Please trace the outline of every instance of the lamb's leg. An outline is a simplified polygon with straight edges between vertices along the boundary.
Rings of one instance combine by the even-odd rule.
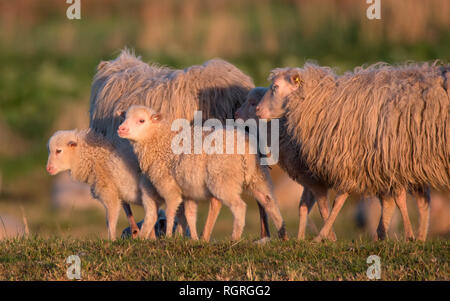
[[[120,203],[121,203],[119,199],[117,199],[113,202],[110,198],[109,201],[105,207],[106,207],[107,226],[108,228],[109,239],[114,241],[116,238],[116,229],[119,215],[120,211]]]
[[[298,240],[303,240],[305,237],[306,228],[308,215],[312,208],[315,202],[315,198],[313,197],[312,193],[308,188],[304,187],[299,206],[299,221],[298,236]]]
[[[233,215],[234,220],[233,222],[232,241],[236,241],[240,239],[245,225],[246,205],[246,203],[239,197],[229,203],[230,209]]]
[[[202,240],[207,241],[209,241],[211,236],[212,231],[222,206],[222,202],[216,198],[212,197],[210,201],[209,209],[206,221],[202,235]]]
[[[278,206],[272,196],[268,194],[264,194],[264,193],[257,189],[252,190],[254,196],[257,200],[264,208],[267,213],[273,221],[278,231],[279,237],[284,240],[287,240],[287,235],[285,225]]]
[[[141,191],[141,199],[145,214],[143,223],[140,230],[139,237],[146,239],[148,238],[152,239],[156,239],[155,227],[158,217],[158,208],[164,201],[150,182],[147,178],[142,176],[139,184]]]
[[[141,227],[141,231],[139,233],[139,237],[145,239],[156,239],[156,236],[154,227],[157,221],[158,215],[158,206],[154,200],[149,197],[143,194],[142,201],[145,213],[144,220],[144,221]]]
[[[398,193],[396,194],[395,201],[401,213],[402,218],[404,227],[405,235],[406,239],[411,241],[414,240],[414,235],[411,223],[409,217],[407,208],[406,197],[406,191],[407,190],[403,189]]]
[[[260,227],[261,239],[268,238],[270,238],[270,232],[267,215],[266,211],[265,211],[263,206],[258,202],[257,203],[258,207],[260,216]]]
[[[348,193],[339,193],[336,198],[330,215],[326,220],[324,225],[318,235],[314,238],[314,242],[319,242],[321,241],[328,236],[331,229],[335,220],[346,200],[348,196]]]
[[[419,191],[415,193],[416,200],[419,212],[419,223],[418,236],[418,240],[423,241],[425,241],[427,236],[429,226],[430,208],[430,195],[429,191]]]
[[[185,205],[183,202],[179,207],[177,211],[176,218],[177,222],[177,226],[175,230],[176,234],[182,236],[186,236],[187,234],[187,228],[188,226],[185,213]]]
[[[166,199],[166,216],[167,220],[166,231],[166,237],[172,237],[173,230],[174,224],[174,220],[177,213],[177,210],[181,203],[183,202],[182,198],[177,198],[179,199],[172,199],[170,200]]]
[[[196,230],[197,212],[197,203],[193,200],[185,200],[184,202],[185,214],[186,220],[190,230],[191,238],[194,240],[198,240],[197,229]]]
[[[131,230],[131,234],[132,238],[136,238],[138,236],[139,232],[139,228],[136,223],[133,215],[132,212],[131,208],[129,204],[125,202],[122,202],[122,206],[126,214],[129,225]]]
[[[382,209],[382,211],[380,219],[377,230],[377,237],[374,237],[375,240],[382,240],[386,239],[388,229],[389,229],[390,224],[395,208],[395,204],[394,200],[392,196],[386,196],[379,196],[380,201]]]

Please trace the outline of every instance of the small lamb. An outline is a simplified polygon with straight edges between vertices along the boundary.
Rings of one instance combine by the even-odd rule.
[[[126,120],[118,127],[118,135],[122,138],[129,139],[137,156],[142,172],[148,176],[158,192],[166,200],[167,230],[166,235],[170,237],[176,210],[183,200],[197,201],[215,198],[230,207],[234,218],[232,240],[239,240],[243,231],[245,220],[246,205],[241,196],[243,190],[249,191],[264,208],[275,224],[280,238],[287,239],[284,222],[272,193],[270,177],[265,166],[260,165],[259,156],[252,154],[225,154],[200,152],[200,154],[190,153],[175,154],[172,148],[173,139],[177,133],[171,131],[171,126],[168,120],[161,114],[147,107],[134,105],[130,107],[126,113]],[[197,238],[195,220],[196,216],[185,214],[192,238]],[[232,136],[237,137],[237,131],[233,130]],[[222,130],[224,135],[230,130]],[[195,132],[191,130],[192,136]],[[249,144],[247,139],[245,144]]]
[[[55,175],[69,169],[73,179],[90,185],[93,197],[99,200],[105,206],[109,238],[114,241],[116,237],[116,228],[121,205],[124,204],[124,208],[128,215],[125,204],[129,207],[128,203],[143,205],[145,212],[145,220],[156,220],[157,214],[155,204],[162,204],[163,200],[158,194],[148,179],[141,175],[136,161],[127,158],[120,149],[116,149],[101,135],[89,129],[77,130],[58,131],[49,139],[48,146],[49,155],[47,165],[48,174]],[[153,228],[154,224],[144,224],[138,236],[144,238],[149,237],[156,238]]]

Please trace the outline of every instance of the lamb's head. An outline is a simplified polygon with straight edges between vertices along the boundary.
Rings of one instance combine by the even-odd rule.
[[[260,118],[265,119],[269,119],[279,118],[283,116],[285,112],[285,104],[287,100],[287,96],[302,87],[302,79],[301,75],[302,69],[298,68],[277,68],[272,71],[268,79],[272,82],[262,99],[256,108],[256,115]]]
[[[246,100],[239,108],[236,112],[235,115],[235,119],[242,119],[245,121],[249,119],[255,119],[257,118],[256,113],[256,108],[257,106],[268,89],[265,87],[257,87],[253,89],[248,93]]]
[[[46,168],[47,172],[51,175],[55,175],[63,171],[70,170],[78,147],[78,136],[76,130],[70,130],[68,131],[58,131],[49,139],[48,146],[48,152],[49,154]]]
[[[131,141],[137,142],[142,140],[153,135],[160,125],[161,119],[161,114],[147,107],[143,106],[133,105],[126,111],[125,119],[119,127],[117,132],[119,137],[127,139]]]

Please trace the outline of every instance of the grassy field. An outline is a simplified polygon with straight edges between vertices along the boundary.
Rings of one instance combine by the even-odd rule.
[[[0,242],[0,280],[67,280],[66,271],[69,266],[66,262],[66,258],[71,255],[78,255],[81,259],[81,280],[368,280],[366,273],[369,266],[366,262],[368,255],[378,255],[381,259],[381,280],[450,280],[450,242],[435,240],[424,243],[393,240],[379,243],[360,241],[314,244],[308,241],[302,242],[291,240],[285,242],[274,240],[263,245],[253,243],[253,237],[248,237],[238,242],[224,241],[209,243],[195,242],[180,238],[164,239],[156,241],[120,240],[113,242],[97,239],[88,240],[32,237],[28,239],[17,239]]]

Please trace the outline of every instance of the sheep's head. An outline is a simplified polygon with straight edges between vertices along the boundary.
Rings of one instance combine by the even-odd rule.
[[[49,140],[48,145],[48,152],[49,154],[46,168],[47,172],[51,175],[55,175],[63,171],[70,170],[72,166],[73,159],[75,155],[75,152],[78,147],[78,140],[75,129],[71,131],[59,131],[54,134]]]
[[[117,132],[119,137],[127,139],[133,141],[140,141],[153,134],[153,133],[157,126],[159,126],[161,119],[161,114],[156,112],[148,107],[142,106],[136,106],[134,105],[129,108],[125,115],[125,119],[119,127]]]
[[[256,114],[259,118],[268,119],[279,118],[283,116],[285,112],[285,105],[288,95],[301,88],[302,86],[301,69],[297,68],[279,68],[272,70],[269,80],[272,82],[269,88],[256,108]]]
[[[257,106],[268,89],[264,87],[257,87],[253,89],[248,93],[246,100],[236,112],[235,115],[235,119],[242,119],[245,121],[249,119],[255,119],[257,118],[256,113],[256,108]]]

